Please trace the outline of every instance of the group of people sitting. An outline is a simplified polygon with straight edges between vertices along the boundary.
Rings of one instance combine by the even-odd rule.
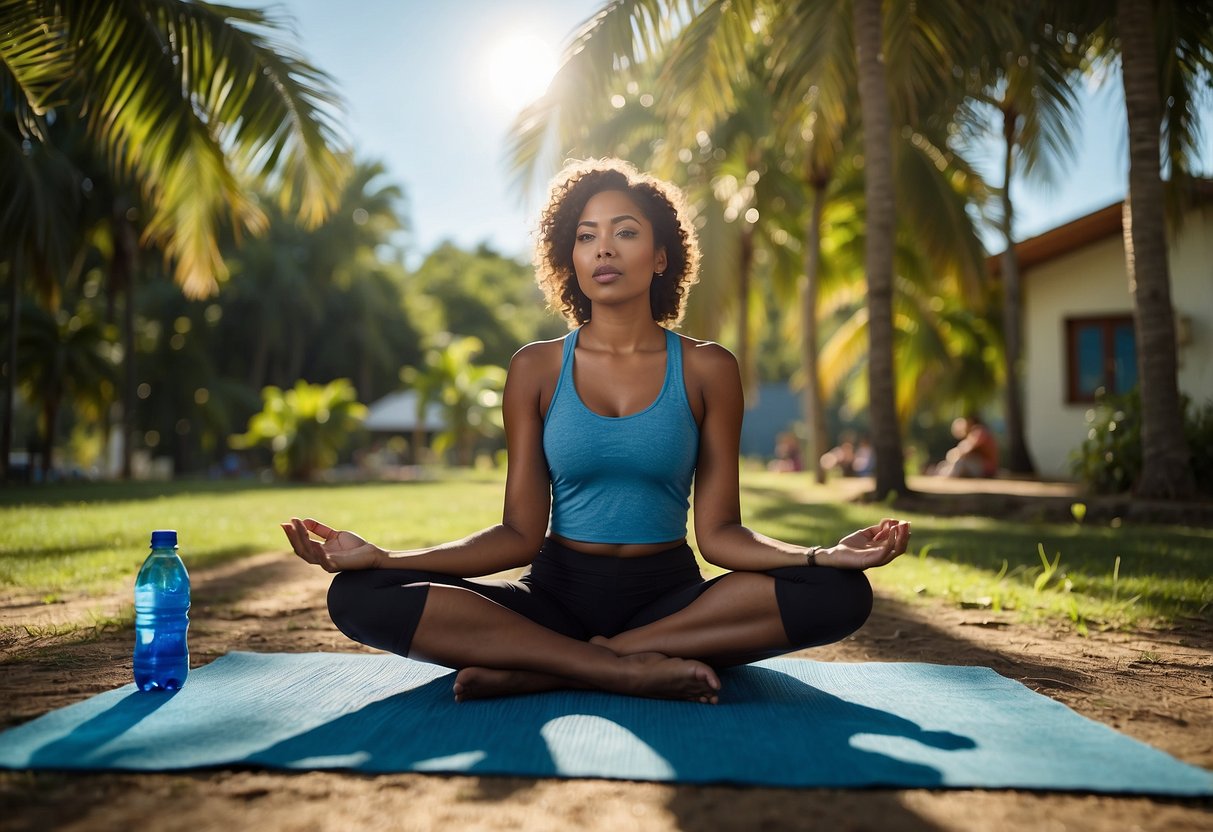
[[[925,473],[937,476],[960,478],[988,478],[997,476],[999,464],[999,447],[993,432],[975,415],[956,418],[951,425],[952,436],[957,440],[956,445],[948,450],[943,460],[927,468]],[[838,445],[821,456],[821,466],[827,472],[837,472],[843,476],[866,476],[873,473],[875,460],[872,444],[864,436],[857,439],[853,432],[847,431],[842,434]],[[772,470],[799,470],[799,447],[794,435],[782,434],[777,442],[776,460],[772,464]]]

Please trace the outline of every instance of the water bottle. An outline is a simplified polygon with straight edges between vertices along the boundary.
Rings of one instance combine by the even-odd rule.
[[[178,690],[184,683],[188,672],[189,660],[187,643],[188,613],[190,602],[190,584],[187,571],[177,552],[177,532],[173,530],[152,531],[150,553],[139,571],[135,586],[135,643],[133,661],[135,683],[141,691]]]

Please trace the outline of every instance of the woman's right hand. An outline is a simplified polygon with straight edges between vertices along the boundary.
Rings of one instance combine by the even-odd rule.
[[[335,530],[315,520],[292,518],[290,522],[281,525],[295,553],[305,561],[319,566],[329,572],[357,570],[377,567],[387,552],[352,532]],[[312,539],[312,535],[319,537],[319,541]]]

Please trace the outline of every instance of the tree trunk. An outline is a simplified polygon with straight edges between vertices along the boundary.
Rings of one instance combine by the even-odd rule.
[[[811,215],[805,233],[805,279],[801,296],[802,356],[805,379],[802,395],[804,417],[807,424],[807,460],[812,466],[816,482],[823,485],[826,477],[821,459],[827,448],[828,443],[819,375],[819,338],[818,303],[820,275],[821,223],[825,205],[829,176],[815,170],[810,173],[810,185],[814,195]]]
[[[1117,6],[1130,154],[1129,193],[1125,201],[1123,222],[1126,265],[1134,306],[1138,375],[1142,406],[1142,473],[1135,490],[1140,497],[1174,499],[1189,497],[1195,491],[1189,449],[1185,438],[1177,378],[1177,348],[1168,270],[1163,188],[1160,170],[1161,115],[1153,5],[1149,0],[1118,0]]]
[[[132,480],[132,446],[136,390],[134,315],[134,275],[136,266],[137,244],[135,228],[126,214],[125,200],[119,200],[115,206],[112,222],[113,250],[110,266],[109,283],[109,303],[117,296],[123,297],[122,340],[123,379],[121,385],[122,414],[120,431],[121,443],[121,477],[125,480]]]
[[[870,424],[876,457],[875,499],[884,499],[888,494],[906,494],[905,466],[895,399],[892,308],[895,207],[893,184],[891,118],[884,61],[881,51],[883,43],[881,0],[856,0],[853,4],[859,88],[862,115],[866,219],[865,265],[868,285],[869,371]]]
[[[1004,364],[1006,383],[1004,403],[1007,444],[1002,462],[1007,469],[1016,474],[1034,474],[1034,468],[1025,440],[1022,404],[1022,288],[1018,259],[1013,240],[1013,206],[1009,190],[1013,168],[1013,155],[1017,140],[1017,113],[1012,109],[1004,109],[1004,184],[1002,189],[1004,250],[1002,261],[1003,324],[1004,336]]]
[[[53,452],[58,423],[58,415],[60,407],[58,394],[50,393],[43,405],[44,438],[40,462],[41,482],[45,484],[50,482],[53,465]],[[29,463],[33,465],[33,459]]]
[[[18,268],[18,261],[9,262],[7,273],[10,281],[8,296],[9,308],[7,346],[7,357],[4,382],[5,392],[5,408],[3,418],[3,424],[0,428],[0,483],[9,479],[9,468],[12,446],[18,361],[18,345],[20,314],[20,290]]]

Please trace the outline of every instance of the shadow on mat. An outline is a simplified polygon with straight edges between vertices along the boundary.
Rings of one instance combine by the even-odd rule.
[[[102,769],[114,765],[125,752],[107,751],[106,746],[112,741],[118,739],[173,698],[178,691],[146,693],[135,691],[124,697],[111,707],[77,726],[67,734],[42,746],[31,754],[29,764],[33,767],[61,765],[66,752],[77,756],[81,749],[89,749],[76,760],[82,767]]]
[[[750,666],[724,672],[725,689],[718,707],[601,694],[558,692],[458,704],[451,701],[451,675],[379,701],[250,755],[244,763],[287,768],[351,768],[367,772],[420,771],[559,777],[581,776],[694,783],[726,782],[778,786],[868,786],[929,787],[943,784],[942,773],[931,766],[856,747],[874,736],[893,737],[904,756],[913,758],[916,746],[946,751],[975,748],[973,739],[948,732],[925,731],[911,721],[880,710],[850,703],[776,670]]]

